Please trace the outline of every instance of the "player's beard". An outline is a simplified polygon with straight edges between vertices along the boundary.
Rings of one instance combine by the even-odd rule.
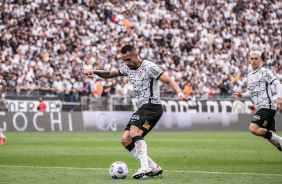
[[[135,70],[139,67],[137,67],[137,63],[136,58],[133,63],[133,66],[132,64],[130,68],[131,70]]]

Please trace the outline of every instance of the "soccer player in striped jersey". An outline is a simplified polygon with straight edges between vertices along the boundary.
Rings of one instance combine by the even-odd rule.
[[[278,149],[282,152],[282,137],[276,136],[275,117],[276,111],[282,109],[282,87],[281,83],[277,80],[272,71],[262,66],[262,60],[261,55],[263,54],[259,51],[250,51],[250,63],[252,67],[252,72],[249,73],[247,77],[247,91],[244,93],[237,92],[233,93],[237,99],[244,97],[250,97],[254,104],[257,111],[253,118],[249,127],[249,131],[255,135],[264,137]],[[276,93],[277,98],[275,99],[272,98],[272,94],[270,89],[270,85],[275,85],[276,89]]]
[[[0,84],[2,87],[1,91],[0,92],[0,101],[2,97],[2,95],[5,91],[7,86],[7,85],[5,81],[4,79],[3,81],[3,76],[0,76]],[[6,139],[6,136],[4,136],[1,129],[0,130],[0,145],[2,145]]]
[[[160,119],[163,113],[160,97],[159,85],[159,81],[170,86],[178,96],[178,100],[187,100],[187,96],[183,94],[177,83],[168,76],[154,63],[150,61],[141,59],[133,45],[125,45],[121,50],[121,57],[125,64],[124,66],[115,71],[91,70],[82,70],[83,75],[90,75],[94,74],[104,78],[110,78],[120,76],[128,76],[133,85],[134,91],[137,101],[138,110],[133,114],[124,131],[121,142],[124,147],[137,159],[141,162],[141,168],[132,177],[135,179],[143,178],[149,176],[155,176],[160,174],[163,172],[162,168],[149,157],[147,153],[147,145],[143,137],[150,132]]]

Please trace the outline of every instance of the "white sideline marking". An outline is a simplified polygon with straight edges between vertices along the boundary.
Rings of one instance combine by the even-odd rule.
[[[163,171],[170,172],[179,172],[192,173],[209,174],[221,174],[238,175],[247,175],[268,176],[282,176],[282,174],[272,174],[254,173],[236,173],[222,172],[218,172],[200,171],[185,171],[169,170],[165,170]],[[67,169],[84,170],[109,170],[106,168],[86,168],[68,167],[50,167],[32,166],[16,166],[4,165],[0,165],[0,167],[20,168],[33,168],[50,169]]]

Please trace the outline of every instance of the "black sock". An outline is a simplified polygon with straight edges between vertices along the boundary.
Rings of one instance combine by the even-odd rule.
[[[270,140],[272,136],[272,133],[271,132],[267,130],[264,136],[264,138],[265,138]]]
[[[144,140],[142,136],[136,136],[132,138],[132,142],[134,143],[139,140]]]
[[[139,140],[144,140],[142,136],[136,136],[132,138],[132,142],[127,146],[125,148],[130,152],[134,149],[135,145],[135,142]]]
[[[131,142],[128,146],[124,147],[130,152],[134,149],[135,145],[134,142]]]

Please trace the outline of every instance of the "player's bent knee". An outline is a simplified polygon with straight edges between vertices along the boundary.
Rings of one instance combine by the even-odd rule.
[[[131,140],[127,138],[122,138],[121,140],[121,144],[126,147],[128,145],[131,143]]]
[[[262,133],[257,129],[251,128],[250,126],[249,130],[252,134],[258,136],[262,136]]]
[[[257,130],[254,128],[250,126],[249,129],[249,130],[252,134],[257,135]]]
[[[125,143],[125,142],[122,138],[121,140],[121,143],[124,147]]]
[[[129,134],[131,138],[136,137],[137,136],[137,132],[135,131],[130,131],[130,134]]]

